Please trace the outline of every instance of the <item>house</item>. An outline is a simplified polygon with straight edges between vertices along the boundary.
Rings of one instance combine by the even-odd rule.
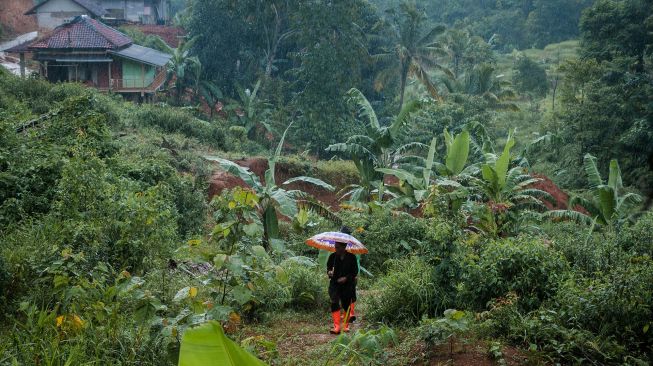
[[[146,24],[163,24],[169,20],[168,0],[94,0],[107,12],[105,16],[107,20],[125,21]]]
[[[58,27],[46,37],[7,52],[31,52],[34,60],[39,62],[40,74],[52,82],[61,82],[76,81],[106,91],[113,91],[127,96],[132,95],[151,96],[165,83],[166,73],[165,66],[172,56],[146,47],[135,45],[129,37],[95,19],[83,15],[75,17],[71,22]]]
[[[39,28],[52,29],[68,22],[74,18],[81,15],[86,15],[90,17],[97,18],[102,17],[107,12],[93,0],[46,0],[33,7],[24,14],[27,15],[36,15],[37,21]]]
[[[129,22],[147,24],[162,24],[169,20],[168,13],[168,0],[45,0],[27,11],[25,15],[36,15],[39,28],[53,29],[70,21],[76,17],[81,15],[116,23]]]

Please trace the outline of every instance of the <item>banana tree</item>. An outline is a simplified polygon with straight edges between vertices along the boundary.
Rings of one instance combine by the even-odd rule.
[[[389,126],[381,126],[374,110],[369,102],[362,92],[354,88],[348,91],[346,95],[348,101],[356,107],[358,117],[366,122],[366,134],[352,136],[344,142],[330,145],[326,150],[330,152],[345,154],[353,160],[361,179],[361,184],[351,185],[342,189],[343,197],[348,197],[351,202],[366,202],[372,200],[374,191],[378,188],[377,200],[382,201],[384,192],[383,187],[383,173],[379,172],[376,168],[391,168],[396,161],[402,154],[411,149],[424,147],[423,144],[413,143],[394,148],[397,138],[401,131],[407,124],[409,114],[419,107],[418,102],[410,102],[405,105]]]
[[[183,39],[177,48],[170,47],[165,41],[158,37],[155,40],[158,46],[173,56],[167,64],[167,72],[166,85],[173,83],[175,91],[175,99],[177,104],[181,104],[181,99],[186,88],[190,86],[196,86],[201,74],[201,64],[197,56],[191,56],[191,50],[198,40],[198,36],[189,40]]]
[[[589,224],[595,223],[599,225],[607,226],[611,227],[618,226],[629,218],[635,205],[642,202],[642,197],[634,193],[623,193],[624,189],[621,176],[620,168],[616,159],[610,161],[607,184],[603,180],[597,167],[595,157],[587,153],[584,157],[584,167],[589,183],[591,191],[591,199],[586,199],[579,196],[573,196],[568,203],[569,209],[581,205],[588,213],[571,210],[558,210],[550,211],[548,215],[555,218],[571,219],[577,222]]]
[[[245,89],[239,85],[236,85],[236,90],[240,101],[233,101],[233,104],[229,108],[234,109],[239,108],[242,113],[238,114],[242,126],[246,129],[248,138],[255,140],[256,138],[257,129],[261,126],[268,132],[272,130],[270,125],[267,123],[267,119],[270,113],[270,105],[260,98],[259,93],[261,85],[261,80],[258,80],[251,91],[249,89]]]
[[[416,175],[404,169],[388,168],[377,168],[375,171],[396,177],[399,181],[398,187],[389,187],[388,191],[395,196],[384,205],[389,208],[394,209],[404,206],[411,208],[415,208],[428,196],[434,162],[434,158],[436,150],[436,138],[433,138],[430,145],[428,154],[423,167],[418,168],[421,174]]]
[[[467,166],[470,150],[471,139],[468,131],[464,130],[459,134],[455,136],[451,134],[445,129],[443,133],[446,149],[446,154],[444,164],[438,162],[434,163],[439,174],[450,178],[458,176],[462,174],[471,175],[476,167],[473,165]]]
[[[264,185],[256,175],[247,168],[241,166],[229,160],[211,156],[204,156],[207,160],[216,162],[226,171],[242,179],[259,197],[259,212],[264,230],[264,243],[266,250],[270,249],[271,240],[279,238],[278,216],[283,216],[292,219],[298,214],[298,203],[308,195],[300,190],[288,190],[287,186],[295,182],[305,182],[333,192],[334,187],[319,179],[311,177],[301,176],[289,179],[278,186],[276,181],[275,172],[276,164],[281,154],[281,150],[287,133],[292,124],[292,122],[284,132],[274,154],[268,158],[268,168],[264,174]],[[301,204],[306,205],[308,201],[303,200]]]
[[[498,228],[494,233],[501,234],[506,234],[517,224],[521,224],[520,217],[526,212],[545,209],[542,199],[554,201],[550,194],[540,189],[532,188],[533,184],[539,182],[540,178],[534,178],[521,166],[510,167],[512,159],[511,150],[516,142],[510,132],[501,156],[489,153],[485,157],[486,161],[481,167],[481,179],[476,178],[472,180],[472,184],[479,196],[480,201],[485,202],[480,206],[485,206],[482,211],[492,215],[482,215],[481,219],[487,221],[488,216],[494,221],[490,226]]]

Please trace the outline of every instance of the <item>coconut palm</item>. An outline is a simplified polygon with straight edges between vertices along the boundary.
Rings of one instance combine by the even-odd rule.
[[[442,81],[450,93],[458,93],[482,97],[495,109],[502,109],[516,111],[520,109],[514,103],[508,102],[515,97],[514,91],[508,87],[512,84],[505,80],[502,75],[495,75],[496,68],[488,63],[483,63],[473,68],[472,70],[458,78],[443,78]]]
[[[404,1],[399,6],[400,13],[393,9],[388,12],[391,17],[389,24],[392,40],[390,46],[385,48],[383,52],[372,56],[374,60],[383,64],[386,68],[377,75],[377,82],[382,84],[386,81],[399,75],[400,79],[400,96],[399,109],[403,108],[406,85],[409,77],[414,77],[424,85],[433,98],[441,101],[441,97],[435,85],[430,79],[429,70],[441,70],[451,76],[451,72],[437,62],[436,57],[446,55],[445,49],[434,39],[445,31],[443,25],[426,30],[427,17],[423,11],[418,10],[414,1]]]
[[[608,226],[617,228],[631,217],[634,206],[642,202],[642,197],[634,193],[624,193],[620,169],[616,159],[610,160],[609,173],[607,184],[603,181],[596,165],[596,157],[586,153],[584,157],[584,168],[591,188],[591,200],[578,196],[573,196],[567,206],[571,208],[578,206],[583,208],[588,212],[583,212],[572,210],[555,210],[548,213],[550,217],[568,219],[587,224],[595,223],[599,225]]]

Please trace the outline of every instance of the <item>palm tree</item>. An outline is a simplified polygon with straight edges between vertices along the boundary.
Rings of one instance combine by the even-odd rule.
[[[477,36],[472,36],[467,30],[455,29],[449,29],[444,37],[444,42],[451,64],[450,68],[453,74],[456,79],[471,67],[482,62],[494,62],[495,57],[490,45],[481,38]]]
[[[510,87],[511,83],[503,79],[503,75],[495,75],[496,68],[490,64],[483,63],[473,68],[472,70],[458,78],[443,78],[442,81],[445,85],[450,93],[458,93],[482,97],[489,103],[491,108],[498,109],[502,109],[516,111],[520,109],[515,104],[508,101],[516,96],[514,92]]]
[[[588,153],[584,157],[584,167],[590,186],[592,198],[588,200],[579,196],[573,196],[567,206],[571,208],[581,205],[588,213],[571,210],[555,210],[548,213],[550,217],[569,219],[579,222],[589,224],[595,223],[602,226],[617,227],[630,218],[633,207],[637,204],[642,202],[642,197],[634,193],[624,193],[620,169],[617,160],[614,159],[610,161],[608,181],[604,182],[598,170],[596,163],[596,158]]]
[[[258,177],[246,168],[240,166],[229,160],[211,156],[205,156],[206,160],[218,162],[222,169],[242,179],[257,195],[259,199],[259,211],[264,231],[264,243],[266,250],[270,248],[271,240],[279,238],[278,215],[293,219],[298,214],[298,205],[309,208],[312,204],[316,205],[317,211],[322,212],[325,208],[314,201],[306,200],[307,194],[298,190],[288,190],[283,187],[295,182],[302,182],[309,183],[328,190],[333,191],[334,187],[317,178],[301,176],[290,179],[277,186],[275,175],[276,162],[280,156],[285,137],[292,122],[284,132],[274,154],[268,158],[268,168],[264,174],[265,184],[262,184]]]
[[[405,91],[409,75],[416,78],[427,88],[431,96],[437,100],[441,100],[440,94],[428,75],[428,70],[435,69],[451,74],[452,73],[435,60],[435,56],[443,56],[447,54],[441,45],[435,41],[436,37],[445,31],[443,26],[438,26],[424,32],[424,28],[427,18],[424,12],[418,10],[414,1],[404,1],[399,5],[400,15],[394,10],[388,11],[392,18],[389,26],[393,38],[391,46],[386,48],[381,54],[372,55],[375,61],[385,63],[388,67],[378,75],[377,81],[385,81],[398,74],[400,78],[400,97],[399,110],[403,107]]]
[[[375,187],[379,188],[378,200],[381,201],[383,197],[383,174],[375,169],[380,168],[391,168],[401,155],[414,148],[424,148],[424,144],[412,143],[394,148],[396,141],[402,129],[407,123],[407,119],[410,113],[419,107],[419,103],[412,102],[405,105],[389,126],[381,126],[374,110],[367,99],[359,90],[354,88],[348,91],[346,95],[350,103],[356,106],[358,118],[366,120],[366,134],[350,136],[345,142],[330,145],[326,150],[331,152],[347,154],[354,161],[361,179],[361,184],[345,187],[342,192],[347,191],[342,197],[349,197],[350,201],[365,202],[370,200]]]
[[[190,51],[199,38],[195,37],[187,41],[185,39],[181,41],[177,48],[172,48],[160,38],[157,38],[157,43],[161,49],[173,56],[167,64],[167,75],[166,84],[170,84],[174,79],[175,99],[177,104],[180,104],[182,96],[186,88],[190,86],[197,87],[201,71],[201,64],[197,56],[191,56]]]

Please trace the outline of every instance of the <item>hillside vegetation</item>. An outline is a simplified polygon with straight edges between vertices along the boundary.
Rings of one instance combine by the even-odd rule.
[[[229,338],[269,365],[409,365],[440,364],[483,365],[552,364],[644,365],[653,362],[653,216],[650,210],[653,184],[653,23],[651,3],[639,0],[555,1],[448,2],[195,0],[175,3],[177,25],[189,32],[174,50],[152,36],[140,40],[174,53],[166,86],[153,104],[137,104],[75,84],[51,84],[34,75],[24,79],[0,72],[0,365],[177,365],[185,332],[211,320],[220,324]],[[315,234],[347,227],[370,251],[361,257],[355,322],[349,332],[330,336],[327,254],[304,243]],[[551,4],[573,6],[570,18],[548,25]],[[499,25],[524,39],[494,43],[487,40]]]

